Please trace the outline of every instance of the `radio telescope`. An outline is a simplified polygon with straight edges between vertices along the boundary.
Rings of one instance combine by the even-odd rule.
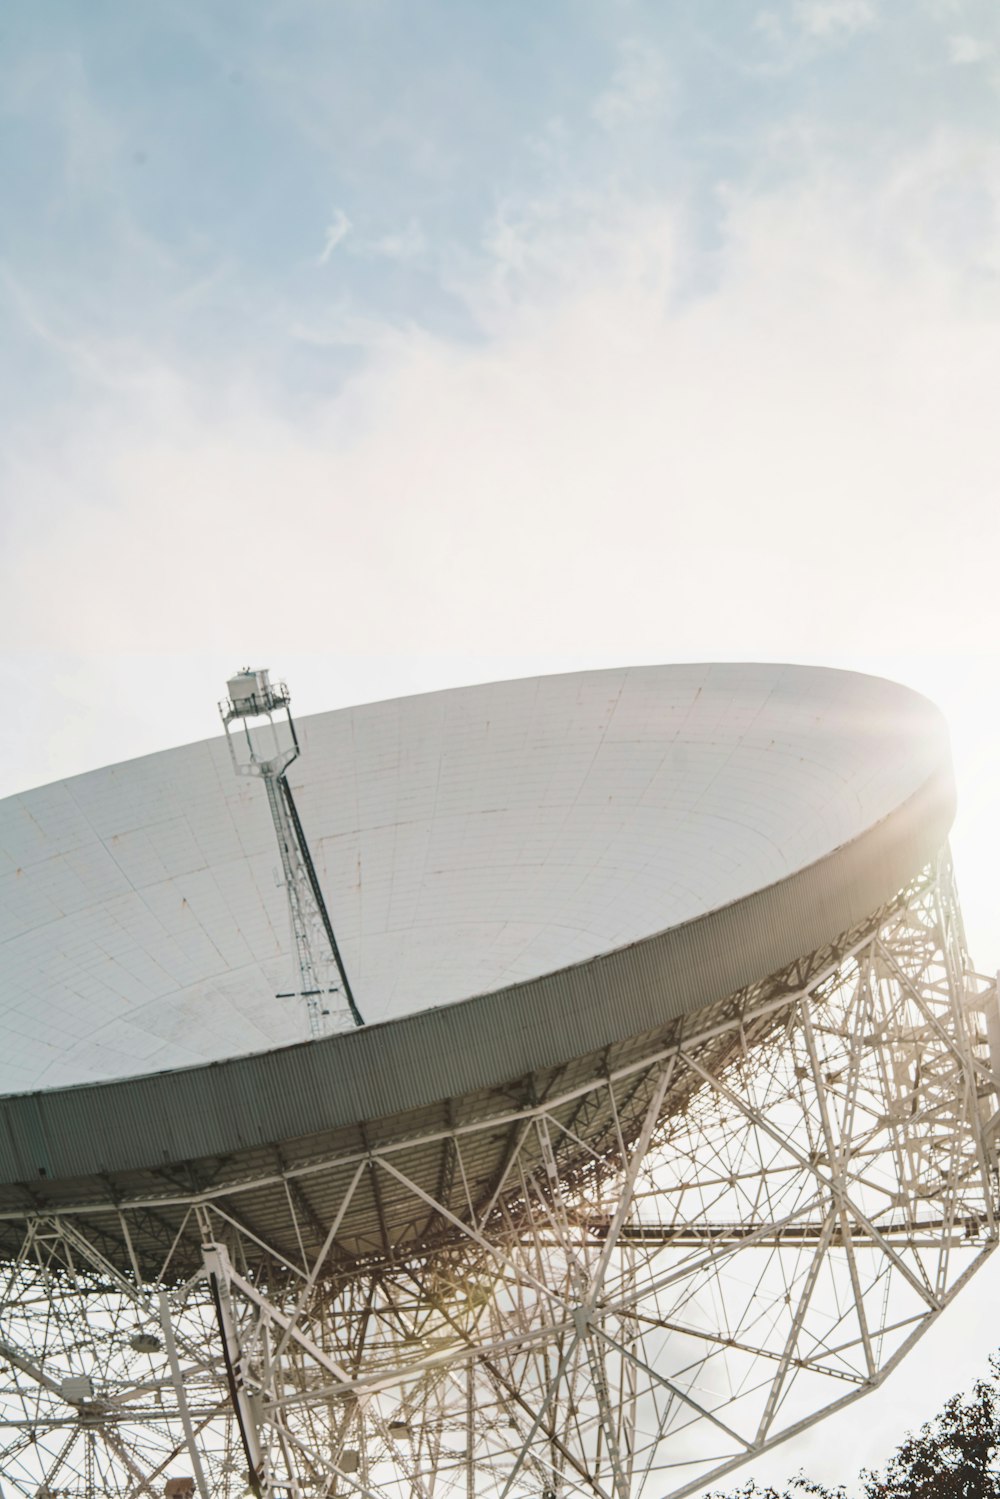
[[[238,673],[225,705],[238,775],[225,736],[107,768],[0,802],[3,1054],[0,1058],[0,1484],[5,1499],[95,1499],[95,1495],[379,1499],[659,1498],[698,1493],[764,1450],[879,1385],[985,1259],[996,1243],[997,993],[968,960],[946,844],[954,798],[944,723],[932,705],[902,686],[850,673],[789,666],[718,665],[625,669],[479,686],[316,715],[292,724],[286,694],[262,673]]]

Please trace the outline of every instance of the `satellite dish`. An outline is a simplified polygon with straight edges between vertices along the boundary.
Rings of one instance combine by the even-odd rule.
[[[251,775],[236,777],[225,737],[108,768],[0,802],[0,849],[8,862],[0,1001],[8,1041],[0,1065],[0,1244],[13,1284],[10,1361],[20,1403],[37,1411],[32,1446],[0,1457],[21,1487],[83,1472],[86,1433],[68,1441],[64,1397],[87,1350],[87,1433],[107,1431],[110,1472],[190,1471],[197,1495],[283,1494],[315,1482],[401,1499],[433,1469],[441,1492],[627,1495],[692,1492],[881,1380],[995,1244],[993,1060],[983,1037],[995,992],[966,956],[946,845],[955,800],[944,723],[933,705],[899,685],[850,673],[791,666],[695,665],[623,669],[468,688],[311,716],[291,724],[287,690],[254,669],[229,683],[228,730],[276,726],[274,753],[248,738]],[[324,1035],[307,1003],[300,930],[309,921],[311,973],[332,956],[321,905],[367,1024]]]

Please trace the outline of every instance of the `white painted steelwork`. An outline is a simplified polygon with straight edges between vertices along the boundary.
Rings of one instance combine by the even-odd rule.
[[[558,1083],[487,1118],[324,1155],[217,1189],[190,1190],[168,1174],[117,1200],[6,1214],[20,1240],[6,1267],[0,1357],[0,1465],[8,1494],[82,1499],[162,1493],[166,1479],[192,1478],[202,1499],[353,1494],[370,1499],[575,1494],[611,1499],[692,1495],[776,1442],[879,1385],[982,1262],[996,1241],[992,1116],[997,1102],[981,1027],[996,990],[966,967],[947,864],[924,875],[870,930],[693,1018],[670,1042],[649,1040],[625,1065],[570,1088]],[[409,1245],[375,1241],[366,1255],[346,1253],[340,1237],[356,1196],[374,1184],[391,1222],[414,1225]],[[119,1243],[145,1240],[159,1227],[163,1257],[155,1272],[116,1270]],[[507,1148],[489,1194],[470,1196],[483,1137],[501,1133]],[[282,1200],[292,1251],[261,1236],[254,1214],[266,1199]],[[435,1190],[420,1187],[421,1156],[445,1148]],[[139,1355],[137,1329],[158,1348]],[[313,1205],[333,1193],[322,1219]]]
[[[416,961],[415,994],[457,1001],[312,1043],[187,1071],[0,1100],[0,1247],[6,1284],[0,1319],[0,1471],[13,1494],[260,1496],[422,1499],[582,1494],[607,1499],[690,1494],[883,1379],[996,1244],[996,1078],[986,1036],[996,1022],[996,988],[971,969],[945,850],[952,795],[943,726],[931,705],[891,683],[794,667],[653,668],[476,689],[309,720],[338,752],[312,766],[352,765],[353,780],[301,794],[323,835],[324,885],[346,847],[383,849],[363,862],[346,940],[398,978]],[[494,926],[530,896],[538,906],[520,982]],[[366,883],[397,846],[417,886]],[[225,889],[256,856],[246,849],[226,862]],[[204,1003],[220,979],[204,971],[192,984]],[[211,745],[175,752],[182,766],[214,753]],[[418,861],[402,829],[423,828]]]
[[[304,1004],[312,1040],[363,1023],[352,993],[288,777],[289,770],[301,752],[290,705],[290,695],[285,684],[271,685],[268,670],[243,670],[227,682],[229,697],[219,705],[235,774],[253,776],[262,782],[273,822],[287,900],[293,955],[292,990],[276,995],[277,999],[298,999]],[[230,725],[240,724],[242,754],[238,752]]]

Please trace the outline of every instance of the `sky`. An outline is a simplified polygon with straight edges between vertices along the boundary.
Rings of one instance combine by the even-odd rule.
[[[951,724],[960,806],[953,845],[973,959],[985,973],[1000,965],[997,900],[1000,587],[996,376],[1000,322],[1000,13],[993,0],[505,0],[255,0],[162,0],[154,7],[11,0],[0,17],[0,693],[0,794],[217,732],[216,702],[236,666],[265,664],[290,681],[298,713],[479,680],[631,662],[728,659],[813,661],[895,676],[937,700]],[[999,1336],[1000,1267],[989,1267],[881,1393],[754,1466],[758,1477],[780,1481],[804,1462],[818,1477],[848,1478],[980,1371]]]

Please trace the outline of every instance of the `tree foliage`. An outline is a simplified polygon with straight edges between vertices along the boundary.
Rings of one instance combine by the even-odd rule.
[[[1000,1356],[991,1358],[991,1378],[979,1380],[968,1394],[953,1396],[933,1420],[924,1424],[916,1434],[908,1434],[881,1472],[861,1471],[854,1492],[861,1499],[1000,1499]],[[730,1495],[728,1499],[851,1499],[851,1492],[843,1484],[831,1489],[800,1475],[779,1490],[771,1486],[761,1487],[752,1480]]]

